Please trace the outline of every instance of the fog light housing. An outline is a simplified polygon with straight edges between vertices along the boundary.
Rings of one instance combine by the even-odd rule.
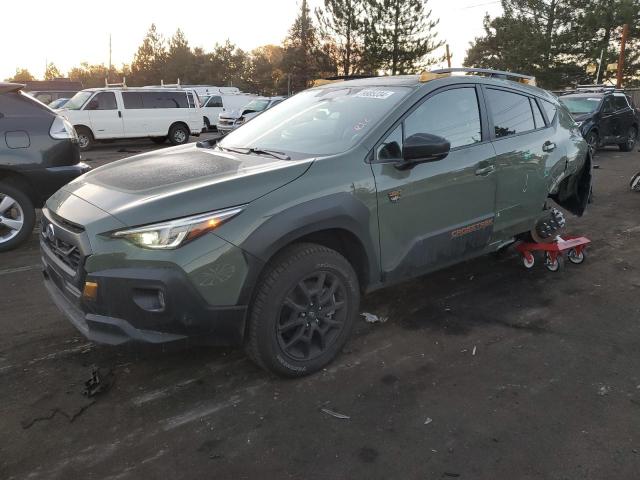
[[[83,298],[88,300],[95,301],[97,300],[98,287],[98,283],[96,282],[92,282],[86,281],[83,290]]]

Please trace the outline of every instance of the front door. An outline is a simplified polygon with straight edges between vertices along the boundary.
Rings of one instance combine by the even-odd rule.
[[[124,136],[124,131],[122,113],[118,106],[115,93],[111,91],[98,92],[87,104],[85,109],[89,111],[89,116],[91,127],[94,137],[98,139],[105,138],[120,138]]]
[[[480,92],[473,86],[458,86],[436,91],[410,112],[376,148],[372,168],[376,183],[380,232],[381,264],[386,281],[399,280],[424,273],[478,254],[489,244],[493,229],[496,187],[493,163],[495,152],[486,134],[486,121],[482,118],[478,100]],[[451,144],[451,152],[442,160],[417,164],[408,169],[397,169],[401,159],[403,140],[417,133],[428,133],[446,138]]]

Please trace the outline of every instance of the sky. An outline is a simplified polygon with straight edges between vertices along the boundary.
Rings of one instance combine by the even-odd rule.
[[[246,51],[265,44],[280,44],[298,13],[301,0],[218,0],[202,3],[181,3],[177,9],[175,0],[113,0],[106,2],[91,0],[65,0],[53,3],[49,0],[31,0],[27,11],[19,3],[11,2],[3,7],[0,17],[0,80],[12,76],[17,68],[26,68],[37,77],[42,77],[47,62],[53,62],[63,74],[83,61],[93,64],[108,63],[110,33],[112,37],[112,64],[130,63],[151,23],[166,37],[170,37],[178,27],[183,30],[191,46],[201,46],[208,52],[217,42],[221,43],[228,39]],[[485,13],[495,16],[501,13],[500,0],[427,0],[434,18],[440,18],[439,37],[450,44],[453,66],[461,66],[469,42],[483,33],[482,22]],[[307,0],[312,9],[322,4],[323,0]]]

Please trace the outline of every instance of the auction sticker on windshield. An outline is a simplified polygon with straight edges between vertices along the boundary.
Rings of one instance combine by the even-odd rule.
[[[393,91],[373,89],[364,89],[356,94],[355,97],[369,98],[380,99],[385,99],[389,97],[395,93]]]

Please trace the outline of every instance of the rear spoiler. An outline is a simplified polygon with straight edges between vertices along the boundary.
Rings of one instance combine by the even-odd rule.
[[[0,94],[19,91],[25,87],[25,85],[24,84],[12,83],[0,83]]]

